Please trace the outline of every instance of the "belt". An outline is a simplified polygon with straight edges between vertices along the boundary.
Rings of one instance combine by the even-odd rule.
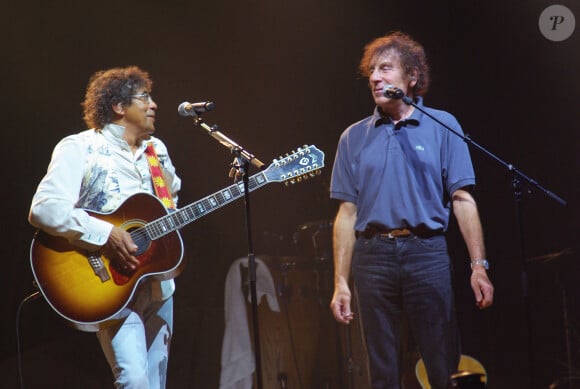
[[[425,228],[397,228],[391,229],[374,226],[369,226],[363,231],[357,231],[356,235],[357,237],[362,236],[367,239],[369,239],[377,235],[379,236],[386,237],[392,239],[414,235],[424,238],[432,237],[443,233],[442,230],[429,230]]]

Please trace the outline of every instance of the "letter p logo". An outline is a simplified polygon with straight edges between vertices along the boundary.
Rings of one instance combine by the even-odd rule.
[[[551,5],[542,12],[539,18],[539,28],[544,37],[552,41],[562,41],[567,39],[573,34],[575,27],[575,19],[574,15],[569,8],[561,5]]]

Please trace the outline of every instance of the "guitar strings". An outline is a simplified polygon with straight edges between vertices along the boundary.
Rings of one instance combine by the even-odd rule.
[[[197,219],[205,214],[214,210],[238,198],[244,192],[240,184],[235,184],[212,195],[206,197],[195,203],[188,205],[182,209],[161,217],[153,221],[130,232],[133,239],[139,241],[143,239],[154,240],[176,230],[192,221]],[[249,178],[249,187],[251,191],[261,185],[257,180],[255,176]],[[223,196],[224,191],[230,192],[228,198]],[[236,187],[236,193],[231,192]],[[194,212],[197,208],[198,212]],[[184,218],[180,219],[184,214]]]

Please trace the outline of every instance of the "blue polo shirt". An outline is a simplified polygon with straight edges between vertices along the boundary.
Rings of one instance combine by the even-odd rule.
[[[369,224],[386,228],[417,228],[443,231],[447,230],[450,212],[450,195],[459,188],[475,185],[475,175],[467,144],[460,138],[417,109],[406,119],[394,125],[390,118],[384,118],[376,107],[373,115],[353,124],[344,131],[340,138],[332,172],[330,198],[351,202],[357,205],[356,231],[364,231]],[[422,98],[416,98],[417,105],[459,133],[464,133],[454,116],[444,111],[424,107]]]

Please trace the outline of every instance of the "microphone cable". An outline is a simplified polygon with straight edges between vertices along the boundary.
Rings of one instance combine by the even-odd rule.
[[[32,283],[37,290],[32,293],[23,299],[18,306],[16,314],[16,332],[17,354],[17,366],[19,381],[20,389],[24,389],[24,386],[22,370],[21,352],[20,339],[20,333],[19,326],[21,310],[25,303],[32,301],[39,297],[40,297],[40,292],[35,282]]]

